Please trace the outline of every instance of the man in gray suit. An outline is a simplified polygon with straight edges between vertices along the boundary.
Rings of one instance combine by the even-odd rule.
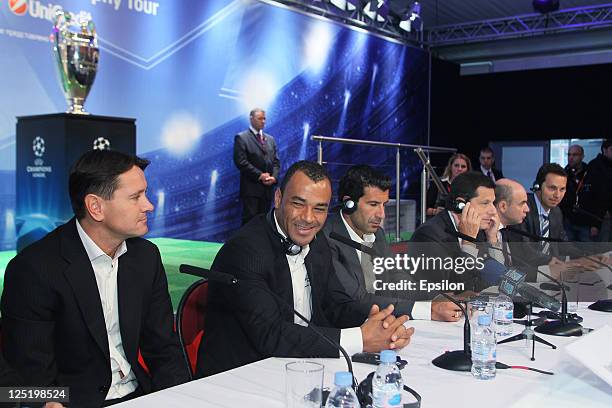
[[[380,275],[375,275],[371,256],[353,248],[331,237],[330,234],[334,233],[363,245],[371,247],[379,257],[394,257],[386,240],[382,224],[385,217],[384,207],[389,200],[389,192],[392,179],[366,165],[355,165],[349,169],[340,181],[338,195],[343,207],[336,213],[330,214],[323,229],[331,250],[334,269],[344,289],[344,293],[336,293],[335,295],[353,300],[357,299],[370,305],[376,304],[383,308],[392,303],[395,305],[395,313],[408,315],[414,319],[428,319],[446,321],[457,321],[461,316],[460,312],[454,304],[438,298],[431,302],[415,302],[400,291],[391,291],[377,290],[378,282],[397,282],[410,276],[406,273],[395,271],[386,271]]]
[[[266,120],[265,110],[257,108],[250,111],[250,125],[249,129],[235,135],[233,160],[240,173],[240,198],[243,204],[242,225],[245,224],[257,214],[265,213],[269,210],[273,192],[273,187],[277,182],[280,166],[275,140],[272,136],[263,132]]]

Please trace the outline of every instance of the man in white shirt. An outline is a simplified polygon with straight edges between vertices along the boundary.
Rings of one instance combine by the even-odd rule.
[[[380,351],[384,349],[400,349],[408,344],[414,329],[403,327],[408,316],[393,317],[393,305],[381,311],[377,306],[367,306],[350,300],[340,303],[334,293],[342,288],[333,270],[329,246],[324,235],[319,233],[325,222],[331,197],[331,184],[325,169],[317,163],[302,161],[294,164],[288,169],[281,185],[275,194],[275,208],[266,215],[260,215],[244,226],[222,247],[211,268],[238,277],[240,284],[226,285],[210,282],[205,332],[198,354],[197,376],[208,376],[269,357],[339,357],[339,349],[306,326],[305,322],[294,314],[295,309],[334,342],[343,346],[350,355],[362,351]]]
[[[410,274],[395,269],[379,274],[374,273],[373,260],[370,255],[332,238],[330,234],[334,233],[360,244],[373,248],[378,257],[392,258],[394,256],[387,242],[382,225],[385,218],[385,206],[388,202],[391,178],[366,165],[351,166],[339,182],[338,197],[342,205],[340,210],[328,217],[323,230],[329,242],[335,271],[346,292],[338,294],[370,305],[374,303],[382,308],[390,304],[394,304],[396,314],[407,314],[414,319],[429,319],[445,321],[456,321],[461,317],[458,308],[451,302],[439,299],[434,302],[413,302],[410,290],[383,290],[381,284],[397,283],[410,278]]]
[[[112,404],[187,381],[189,375],[173,325],[173,314],[164,270],[157,246],[140,237],[148,231],[146,215],[154,209],[146,196],[147,184],[144,174],[148,161],[118,152],[93,150],[83,155],[76,163],[70,175],[69,190],[75,217],[17,255],[7,267],[2,298],[3,350],[7,359],[24,378],[25,385],[70,387],[70,406],[95,407]],[[143,356],[149,372],[137,362],[139,353]],[[47,403],[47,408],[63,406],[58,403]]]

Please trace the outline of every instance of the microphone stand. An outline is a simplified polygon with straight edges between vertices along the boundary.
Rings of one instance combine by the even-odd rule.
[[[598,311],[607,312],[612,312],[612,299],[601,299],[588,306],[589,309]],[[512,231],[529,238],[542,241],[555,242],[565,242],[565,241],[558,239],[542,237],[529,233],[517,228],[508,228]],[[577,256],[583,257],[595,263],[608,269],[612,274],[612,267],[601,261],[590,256],[581,254],[573,253]],[[605,288],[612,291],[612,284]],[[581,252],[576,248],[572,248],[576,251]]]
[[[472,362],[471,358],[470,337],[471,339],[470,325],[467,312],[463,305],[452,297],[442,292],[440,293],[460,308],[464,316],[463,350],[457,350],[446,352],[432,360],[432,363],[437,367],[453,371],[471,371]]]
[[[270,295],[280,304],[289,309],[315,333],[341,352],[346,362],[348,370],[351,374],[353,379],[352,389],[357,390],[357,382],[354,374],[351,360],[344,348],[315,327],[310,321],[298,312],[279,296],[266,288],[260,287],[265,292]],[[229,274],[222,272],[215,271],[183,264],[178,268],[181,273],[189,274],[195,276],[208,279],[219,283],[231,285],[238,285],[245,280],[240,280]],[[323,401],[325,401],[329,393],[327,390],[327,395],[324,395]]]
[[[535,341],[549,346],[553,349],[556,349],[557,347],[551,343],[548,342],[535,334],[532,328],[533,321],[531,320],[532,310],[532,302],[529,302],[529,311],[528,318],[525,324],[525,329],[521,333],[498,342],[496,344],[501,344],[519,341],[524,339],[528,341],[532,339],[532,348],[531,361],[535,361]]]

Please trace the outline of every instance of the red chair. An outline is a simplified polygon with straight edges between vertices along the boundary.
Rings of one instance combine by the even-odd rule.
[[[205,318],[206,314],[208,290],[208,282],[205,278],[193,283],[186,291],[183,295],[178,306],[176,317],[176,325],[179,338],[185,359],[193,379],[195,371],[199,346],[204,332]]]

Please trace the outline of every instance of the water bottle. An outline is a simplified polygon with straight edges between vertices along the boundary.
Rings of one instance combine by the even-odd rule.
[[[355,392],[352,387],[353,381],[353,375],[349,372],[336,372],[334,380],[335,387],[332,390],[327,400],[326,408],[361,408]]]
[[[488,315],[480,315],[478,318],[478,324],[472,336],[471,346],[472,360],[472,364],[471,371],[474,377],[482,380],[486,380],[495,378],[496,372],[495,363],[496,365],[496,345],[495,332],[491,326],[491,317]]]
[[[372,383],[373,408],[393,408],[402,406],[402,394],[403,384],[400,371],[396,364],[396,353],[391,350],[385,350],[380,353],[380,363],[374,375]]]
[[[494,319],[496,335],[499,336],[506,336],[513,333],[513,303],[511,299],[504,294],[500,293],[495,299],[494,304]]]

